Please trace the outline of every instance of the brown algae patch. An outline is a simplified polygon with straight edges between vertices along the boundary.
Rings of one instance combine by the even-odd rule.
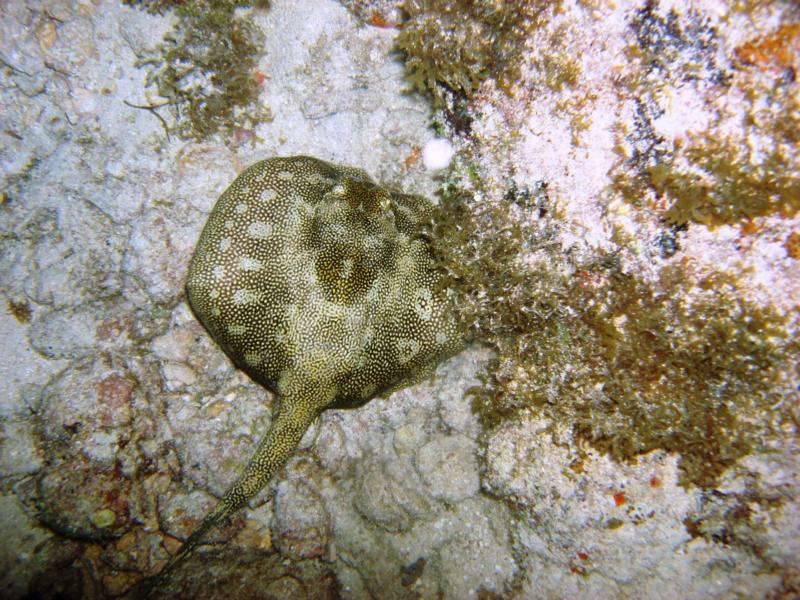
[[[459,308],[474,338],[488,343],[498,353],[484,378],[485,385],[474,390],[473,406],[489,428],[528,410],[548,416],[554,424],[567,425],[575,437],[625,462],[658,448],[680,454],[681,484],[713,487],[722,473],[742,457],[795,430],[798,417],[796,404],[785,400],[797,384],[797,313],[787,315],[749,300],[744,283],[732,274],[699,269],[686,259],[664,266],[652,282],[624,272],[613,254],[585,262],[564,256],[552,233],[559,225],[545,195],[518,194],[509,202],[476,201],[470,194],[452,190],[442,195],[436,232],[438,253],[457,290]]]

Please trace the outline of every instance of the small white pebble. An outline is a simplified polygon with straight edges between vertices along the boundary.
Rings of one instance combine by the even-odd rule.
[[[428,171],[439,171],[448,167],[450,164],[455,151],[452,145],[447,139],[441,138],[434,138],[426,143],[422,151],[423,164]]]

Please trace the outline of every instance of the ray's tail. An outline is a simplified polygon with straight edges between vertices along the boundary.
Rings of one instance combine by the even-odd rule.
[[[319,412],[305,403],[288,402],[284,399],[278,408],[269,429],[241,475],[192,533],[178,551],[155,577],[145,580],[129,594],[130,599],[147,598],[167,581],[172,572],[200,545],[211,530],[240,509],[263,488],[278,470],[282,468],[295,451],[303,435]]]

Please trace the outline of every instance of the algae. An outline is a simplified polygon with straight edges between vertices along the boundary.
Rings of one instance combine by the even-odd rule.
[[[617,147],[623,159],[612,173],[614,190],[627,201],[639,207],[655,209],[656,213],[672,224],[683,225],[693,221],[709,226],[737,223],[768,215],[795,216],[800,210],[800,106],[787,46],[793,43],[800,28],[781,27],[775,35],[739,46],[734,53],[739,61],[736,72],[731,70],[730,57],[721,57],[716,31],[691,11],[681,18],[674,10],[663,16],[650,1],[630,24],[637,43],[628,48],[631,59],[639,64],[639,76],[631,79],[630,88],[636,107],[632,128],[619,125],[624,141]],[[739,113],[722,108],[703,131],[689,131],[684,138],[668,140],[657,134],[653,122],[664,114],[662,103],[671,88],[679,84],[702,85],[716,94],[724,92],[745,109]]]
[[[542,413],[554,424],[567,424],[574,436],[579,457],[581,440],[621,461],[634,461],[638,455],[661,449],[679,454],[680,484],[710,488],[740,458],[780,437],[797,424],[796,408],[783,401],[798,374],[795,360],[800,344],[791,334],[798,318],[747,300],[745,284],[731,274],[700,269],[688,261],[668,262],[652,282],[622,271],[618,257],[612,253],[589,260],[571,257],[554,239],[559,226],[558,209],[548,198],[544,185],[533,191],[510,189],[505,199],[490,201],[452,185],[442,190],[434,234],[438,254],[457,297],[456,302],[473,339],[489,344],[498,353],[479,388],[472,389],[474,408],[488,429],[527,410]]]
[[[751,101],[740,133],[724,135],[720,133],[723,124],[718,119],[705,131],[688,136],[687,140],[679,144],[654,144],[649,150],[650,156],[634,154],[628,165],[646,165],[638,171],[622,168],[614,173],[614,187],[628,201],[639,206],[650,190],[668,206],[659,213],[669,222],[680,225],[692,221],[711,226],[734,223],[772,214],[790,217],[800,212],[800,107],[795,93],[779,90],[772,94],[773,105],[761,108]],[[748,135],[751,140],[761,140],[760,148],[754,148],[745,141]]]
[[[534,1],[521,3],[508,1],[472,0],[457,2],[450,0],[408,0],[402,5],[408,17],[404,22],[396,43],[404,56],[408,79],[417,90],[430,93],[436,105],[444,104],[444,89],[469,97],[488,76],[494,78],[502,89],[508,91],[519,78],[526,55],[526,42],[533,31],[545,23],[549,12],[558,10],[561,2]],[[552,65],[544,64],[549,70]]]
[[[148,69],[146,85],[155,87],[159,95],[167,100],[164,105],[144,107],[152,109],[168,105],[174,117],[173,131],[182,139],[201,141],[219,133],[226,144],[233,144],[239,139],[255,139],[251,130],[261,123],[271,120],[270,110],[259,102],[261,76],[256,71],[260,50],[263,45],[263,34],[246,16],[236,13],[237,8],[252,6],[265,9],[269,3],[261,0],[251,3],[232,0],[190,0],[183,2],[143,2],[141,7],[156,13],[172,7],[179,18],[174,30],[167,35],[154,53],[139,60],[137,64]]]

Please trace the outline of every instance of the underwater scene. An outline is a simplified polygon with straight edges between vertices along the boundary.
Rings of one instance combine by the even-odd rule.
[[[790,0],[2,0],[0,9],[0,435],[0,598],[17,599],[501,600],[600,598],[683,599],[800,598],[800,3]]]

